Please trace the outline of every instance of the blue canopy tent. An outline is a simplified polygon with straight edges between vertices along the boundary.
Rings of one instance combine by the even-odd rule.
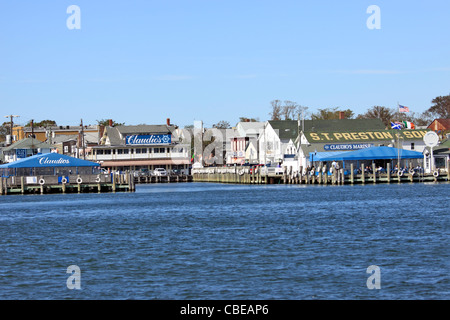
[[[0,173],[2,177],[15,176],[24,176],[47,175],[59,175],[82,174],[97,174],[100,170],[100,165],[97,163],[80,159],[57,153],[48,153],[44,154],[39,154],[13,162],[1,165],[0,166]]]
[[[351,161],[356,162],[356,167],[360,168],[359,167],[359,161],[366,161],[370,160],[372,161],[381,160],[388,161],[386,160],[405,159],[423,159],[423,154],[419,152],[415,151],[408,150],[395,148],[391,147],[381,146],[383,147],[372,147],[364,149],[353,151],[349,151],[326,157],[322,157],[321,161],[343,161],[343,168],[345,168],[345,161]]]
[[[337,160],[335,161],[358,160],[390,160],[399,158],[404,159],[418,159],[423,158],[423,154],[419,152],[408,150],[394,148],[390,147],[383,146],[381,147],[373,147],[354,151],[350,151],[341,153],[334,155],[322,158],[321,161],[330,161]]]
[[[330,157],[335,157],[342,154],[349,152],[350,151],[337,151],[339,152],[334,151],[331,152],[310,152],[309,154],[309,158],[310,162],[321,161],[328,161],[322,159]]]

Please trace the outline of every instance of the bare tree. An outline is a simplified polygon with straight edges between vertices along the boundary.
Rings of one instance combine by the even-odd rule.
[[[291,120],[295,119],[295,111],[297,110],[298,106],[299,105],[295,102],[287,100],[284,101],[284,105],[282,108],[282,114],[284,118],[284,120]]]
[[[281,120],[282,114],[282,108],[281,101],[279,100],[273,100],[272,102],[271,100],[272,111],[268,114],[271,116],[271,120]]]

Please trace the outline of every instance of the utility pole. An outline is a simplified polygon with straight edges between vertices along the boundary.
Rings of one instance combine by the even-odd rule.
[[[20,117],[19,115],[8,115],[4,117],[6,118],[10,118],[10,134],[12,140],[13,132],[13,118]]]
[[[81,118],[81,130],[82,140],[81,138],[82,142],[83,153],[83,157],[84,161],[86,159],[85,148],[85,142],[84,133],[83,120]]]

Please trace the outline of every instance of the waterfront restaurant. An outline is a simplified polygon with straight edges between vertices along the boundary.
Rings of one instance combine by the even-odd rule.
[[[298,154],[300,166],[306,167],[311,166],[316,162],[321,161],[319,157],[336,155],[345,151],[352,151],[375,147],[387,146],[412,151],[423,152],[426,146],[422,138],[430,129],[416,130],[399,130],[387,129],[380,119],[341,119],[337,120],[312,120],[306,121],[299,135],[299,154]]]
[[[98,163],[96,163],[56,153],[47,153],[45,154],[39,154],[22,159],[6,164],[0,165],[0,176],[6,178],[12,176],[22,176],[27,177],[27,180],[32,179],[36,180],[38,176],[49,176],[68,177],[72,175],[95,175],[100,173],[100,167]]]
[[[145,169],[151,171],[157,168],[163,168],[169,171],[176,170],[185,174],[189,174],[190,162],[190,153],[191,137],[184,137],[176,126],[170,124],[170,119],[167,119],[167,124],[161,125],[110,126],[106,126],[99,145],[91,147],[91,152],[87,156],[87,160],[94,161],[100,163],[102,167],[112,171],[140,170]]]

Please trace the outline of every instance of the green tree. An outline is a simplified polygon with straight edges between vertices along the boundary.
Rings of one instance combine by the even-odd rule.
[[[318,109],[318,112],[311,115],[311,119],[314,120],[330,120],[339,119],[340,112],[344,112],[344,115],[345,119],[351,119],[355,116],[353,111],[349,109],[344,110],[340,110],[338,109],[340,108],[336,107],[334,108],[330,108]]]
[[[0,127],[0,140],[3,141],[6,139],[6,135],[10,134],[10,122],[4,122]]]
[[[257,118],[251,118],[243,117],[239,117],[239,122],[257,122],[260,120]]]
[[[222,129],[227,129],[231,127],[230,123],[228,121],[222,120],[212,126],[213,128]]]
[[[34,121],[33,124],[34,127],[44,127],[44,128],[57,126],[57,125],[56,121],[52,120],[43,120],[39,122]],[[31,120],[24,126],[27,127],[31,127],[32,120]]]
[[[369,109],[368,109],[366,113],[358,115],[356,119],[379,119],[388,127],[390,127],[390,122],[394,119],[396,112],[396,110],[382,106],[374,106]]]
[[[437,119],[439,118],[444,119],[449,119],[450,117],[450,95],[446,95],[448,96],[439,96],[433,99],[432,101],[433,105],[427,110],[425,111],[426,115],[430,115],[430,118]]]
[[[101,126],[109,126],[109,123],[110,119],[103,119],[101,120],[96,120],[98,125]],[[112,124],[113,128],[115,126],[121,126],[126,124],[124,123],[120,123],[116,122],[113,120],[112,119]]]

